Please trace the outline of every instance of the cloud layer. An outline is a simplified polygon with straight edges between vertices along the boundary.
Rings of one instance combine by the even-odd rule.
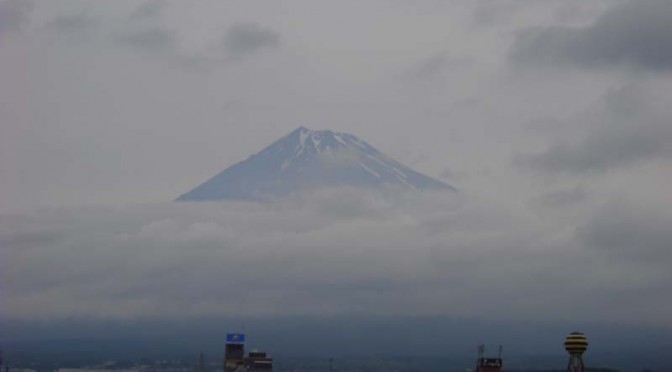
[[[581,125],[576,131],[575,135],[567,138],[557,137],[543,153],[518,157],[518,163],[541,171],[555,173],[574,173],[593,174],[663,159],[670,159],[672,155],[672,127],[669,123],[668,112],[672,97],[666,93],[658,93],[659,86],[634,83],[608,91],[602,98],[600,105],[576,119]]]
[[[672,67],[672,36],[668,30],[668,26],[672,21],[672,3],[665,0],[644,0],[642,1],[628,1],[616,6],[597,19],[593,24],[583,27],[571,27],[561,26],[541,27],[528,30],[519,36],[511,55],[517,62],[537,64],[541,66],[553,66],[571,64],[591,68],[622,66],[628,66],[640,69],[660,71],[669,71]]]
[[[32,7],[32,4],[26,1],[14,0],[0,2],[0,38],[10,33],[20,30],[28,21],[28,15]]]
[[[242,23],[231,26],[227,32],[224,43],[226,49],[232,56],[243,56],[265,48],[271,48],[277,46],[280,40],[279,34],[270,30],[263,28],[258,25],[251,23]]]
[[[347,344],[362,332],[395,326],[376,341],[399,340],[412,328],[418,341],[430,333],[437,345],[454,329],[488,331],[492,321],[509,327],[508,334],[519,338],[517,324],[527,324],[529,336],[550,339],[572,325],[588,322],[668,332],[670,328],[671,199],[669,177],[672,158],[669,1],[617,1],[602,0],[399,2],[291,2],[151,1],[143,2],[59,0],[37,2],[0,0],[0,251],[0,320],[21,337],[20,323],[42,338],[41,324],[68,336],[70,323],[114,324],[202,324],[208,330],[210,319],[253,318],[284,326],[280,336],[307,318],[303,329],[316,328],[324,340],[344,320],[362,319],[339,342]],[[395,159],[426,174],[446,177],[462,192],[449,198],[438,195],[391,197],[346,190],[329,190],[266,204],[226,203],[202,204],[163,204],[299,126],[355,133]],[[551,333],[539,332],[542,321],[564,325]],[[348,159],[326,157],[332,165]],[[473,327],[457,327],[466,318]]]
[[[646,265],[650,260],[669,259],[663,249],[668,238],[663,230],[651,235],[646,223],[629,225],[642,237],[650,235],[650,244],[640,239],[624,239],[605,259],[603,250],[624,219],[652,217],[632,217],[626,208],[585,222],[577,238],[572,229],[550,225],[505,208],[493,209],[447,195],[413,196],[395,199],[343,188],[268,204],[226,203],[198,204],[183,203],[115,209],[70,210],[60,209],[27,216],[4,216],[0,238],[4,247],[2,261],[12,263],[3,267],[4,318],[11,319],[49,319],[86,318],[141,319],[147,317],[184,319],[219,316],[327,316],[355,314],[386,316],[445,316],[502,320],[541,319],[561,322],[577,318],[586,321],[650,322],[668,327],[668,318],[655,310],[671,306],[663,292],[672,280],[665,267]],[[643,309],[625,299],[640,295],[643,288],[647,288],[646,301],[657,306]],[[649,250],[639,265],[623,265],[639,249]]]

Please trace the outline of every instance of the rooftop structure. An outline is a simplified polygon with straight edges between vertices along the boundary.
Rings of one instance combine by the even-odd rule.
[[[503,349],[500,344],[499,349],[498,358],[484,357],[485,351],[485,345],[479,345],[478,350],[478,355],[475,372],[500,372],[502,367],[502,355]]]
[[[273,370],[273,359],[264,352],[254,350],[245,355],[245,334],[233,333],[235,334],[227,334],[227,342],[225,348],[225,356],[223,372],[253,372],[262,371],[267,372]]]

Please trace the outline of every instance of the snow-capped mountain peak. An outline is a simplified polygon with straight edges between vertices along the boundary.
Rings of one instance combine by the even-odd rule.
[[[386,156],[364,141],[351,134],[335,132],[328,130],[311,130],[304,127],[300,127],[258,153],[239,163],[234,165],[192,190],[180,196],[177,200],[214,200],[218,199],[261,200],[282,196],[308,189],[327,187],[349,186],[371,188],[380,187],[386,185],[409,190],[436,189],[455,190],[451,186],[418,173]]]

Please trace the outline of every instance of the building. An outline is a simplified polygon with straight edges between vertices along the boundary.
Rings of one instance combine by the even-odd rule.
[[[263,371],[265,372],[273,370],[273,360],[264,352],[254,350],[245,356],[245,334],[234,333],[232,334],[227,334],[226,340],[225,353],[223,372],[248,372]]]
[[[502,364],[502,346],[499,347],[499,354],[497,358],[488,358],[484,357],[485,349],[485,345],[480,345],[478,348],[478,355],[475,372],[501,372]]]
[[[272,358],[268,356],[265,352],[251,351],[248,356],[243,359],[243,365],[246,371],[273,371],[273,362]]]

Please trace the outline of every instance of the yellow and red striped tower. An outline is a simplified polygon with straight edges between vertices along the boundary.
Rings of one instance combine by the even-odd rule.
[[[583,353],[587,350],[588,346],[588,341],[584,334],[577,332],[571,332],[566,338],[564,344],[565,348],[570,355],[570,358],[567,370],[570,372],[584,372],[584,365],[582,357]]]

